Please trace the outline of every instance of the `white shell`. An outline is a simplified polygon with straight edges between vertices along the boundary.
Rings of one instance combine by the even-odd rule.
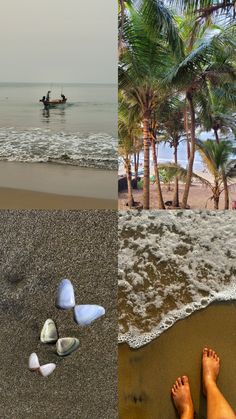
[[[74,308],[74,319],[80,326],[84,326],[88,325],[97,319],[105,314],[105,310],[104,307],[97,305],[76,305]]]
[[[40,366],[39,371],[43,377],[45,377],[49,375],[53,372],[56,367],[56,364],[52,363],[50,363]]]
[[[53,320],[51,319],[47,319],[45,322],[41,332],[40,337],[41,342],[46,343],[55,343],[58,339],[58,334],[56,326]]]
[[[56,346],[57,352],[59,356],[65,356],[70,354],[76,350],[78,348],[79,344],[79,339],[71,337],[64,337],[66,338],[61,338],[57,340]]]
[[[69,309],[74,307],[75,305],[75,301],[73,285],[71,284],[70,280],[66,279],[63,279],[60,283],[58,288],[56,300],[56,307],[60,309]]]
[[[28,366],[31,371],[34,371],[40,368],[40,366],[37,354],[35,353],[31,353],[30,358],[29,356]]]

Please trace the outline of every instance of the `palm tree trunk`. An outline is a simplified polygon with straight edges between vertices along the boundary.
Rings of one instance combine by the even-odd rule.
[[[224,188],[224,209],[227,210],[229,209],[229,191],[227,181],[227,179],[225,175],[225,172],[222,168],[222,177]],[[217,128],[213,128],[214,130],[216,141],[217,144],[221,143],[220,142],[218,134],[218,132]]]
[[[187,145],[187,157],[189,161],[190,155],[190,150],[189,135],[189,131],[188,116],[188,112],[187,108],[185,108],[184,115],[184,119],[186,135],[187,143],[186,141]]]
[[[154,167],[154,171],[156,180],[157,194],[157,208],[160,209],[165,209],[165,206],[162,194],[161,185],[160,180],[158,167],[157,158],[156,146],[154,138],[153,138],[151,142],[152,144],[152,156]]]
[[[122,46],[123,30],[124,26],[125,14],[125,5],[124,0],[120,0],[121,14],[121,25],[119,37],[118,42],[118,56],[120,56],[120,54]]]
[[[217,210],[219,209],[219,196],[215,196],[214,199],[214,209]]]
[[[129,159],[127,159],[126,162],[125,166],[126,170],[127,183],[128,191],[128,204],[129,208],[132,208],[134,206],[134,202],[132,190],[132,178],[131,165]]]
[[[187,92],[187,99],[189,106],[191,122],[191,127],[190,131],[191,137],[191,145],[190,154],[188,162],[187,176],[182,202],[182,207],[186,209],[187,205],[188,198],[191,182],[193,172],[193,168],[195,152],[195,113],[193,101],[193,97],[191,92]]]
[[[143,208],[145,209],[149,209],[150,201],[150,167],[149,148],[150,144],[149,139],[149,116],[150,116],[148,112],[147,111],[145,116],[144,114],[143,123],[143,132],[144,152],[144,167],[143,188]]]
[[[179,207],[179,180],[177,175],[175,178],[174,196],[173,199],[173,204],[172,202],[173,207]],[[176,142],[174,145],[174,161],[177,166],[178,163],[178,146]]]
[[[215,178],[215,186],[213,192],[214,208],[216,210],[220,209],[219,208],[219,198],[220,196],[219,191],[219,187],[218,182]]]
[[[135,178],[135,183],[137,184],[138,177],[139,161],[139,152],[140,151],[134,153],[134,162]]]

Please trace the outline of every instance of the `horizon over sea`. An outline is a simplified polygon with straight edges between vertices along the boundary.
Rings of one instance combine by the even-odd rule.
[[[84,167],[91,167],[117,170],[117,88],[115,84],[60,83],[26,82],[0,82],[0,160],[28,162],[50,162],[68,164]],[[53,109],[45,110],[43,104],[39,101],[46,93],[51,89],[51,98],[59,98],[62,92],[68,99],[67,104]]]

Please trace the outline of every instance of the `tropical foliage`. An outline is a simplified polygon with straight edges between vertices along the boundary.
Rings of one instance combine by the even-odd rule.
[[[126,117],[126,135],[120,130],[119,150],[129,150],[129,165],[135,159],[135,169],[137,174],[137,140],[142,147],[144,169],[143,178],[143,208],[148,209],[150,205],[150,150],[152,154],[152,166],[155,177],[157,208],[165,209],[160,176],[160,163],[158,159],[158,148],[164,141],[174,152],[174,164],[178,166],[178,149],[181,142],[186,142],[186,153],[187,167],[183,167],[186,172],[183,195],[180,203],[179,188],[179,174],[175,173],[173,206],[187,208],[189,192],[194,173],[194,163],[196,150],[202,154],[203,147],[214,147],[229,150],[229,139],[233,142],[236,129],[235,115],[236,109],[236,67],[235,56],[236,46],[234,13],[235,3],[224,1],[197,0],[191,1],[184,0],[174,1],[143,0],[131,1],[119,0],[119,99],[120,103],[119,128]],[[225,197],[225,208],[229,208],[228,177],[228,166],[221,164],[221,180]],[[213,133],[214,141],[200,143],[197,137],[201,131]],[[131,204],[131,192],[129,192],[129,203]],[[234,151],[233,146],[230,153]]]

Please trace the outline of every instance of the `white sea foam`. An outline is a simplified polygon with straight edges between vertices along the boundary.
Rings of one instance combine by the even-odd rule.
[[[136,348],[148,343],[174,324],[178,320],[184,318],[215,301],[236,300],[236,218],[234,212],[168,211],[120,212],[119,221],[119,236],[120,240],[119,261],[119,342],[126,342],[132,347]]]
[[[34,128],[26,130],[17,130],[13,128],[0,128],[0,160],[28,162],[52,162],[76,165],[84,167],[94,167],[108,169],[117,169],[117,140],[106,133],[97,133],[99,134],[90,133],[86,135],[79,133],[67,133],[63,132],[55,133],[47,129],[43,130],[39,128]]]

